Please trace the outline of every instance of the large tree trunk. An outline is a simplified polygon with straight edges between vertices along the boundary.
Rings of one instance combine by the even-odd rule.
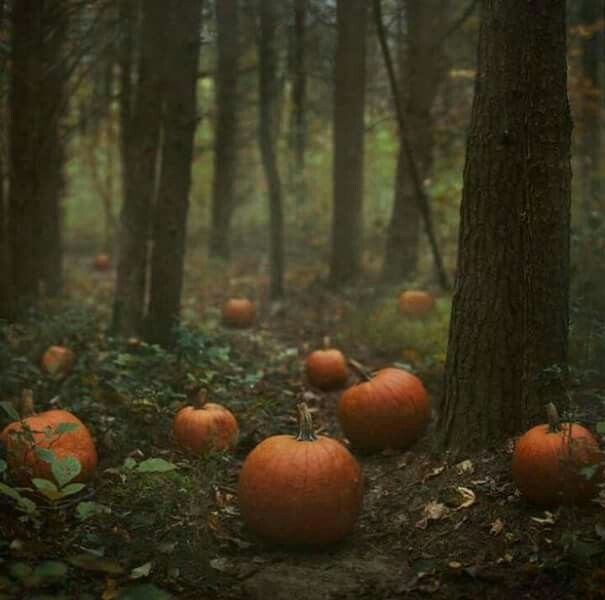
[[[363,0],[337,0],[337,44],[335,62],[333,143],[333,202],[330,280],[333,285],[337,286],[352,280],[358,275],[360,268],[362,229],[365,79],[367,2]]]
[[[291,100],[292,108],[290,128],[290,142],[292,157],[290,162],[292,171],[291,181],[293,186],[297,207],[303,206],[305,199],[305,158],[306,136],[306,51],[306,32],[307,0],[294,0],[294,23],[292,39],[291,60]]]
[[[153,250],[151,264],[151,279],[147,334],[148,341],[170,348],[175,344],[176,330],[179,322],[186,239],[186,225],[190,191],[194,136],[198,120],[196,94],[200,48],[202,0],[169,0],[164,0],[167,10],[164,26],[166,31],[164,106],[162,126],[162,139],[161,172],[154,218]]]
[[[258,135],[260,150],[268,188],[270,221],[270,297],[273,301],[282,298],[284,294],[284,245],[282,191],[281,181],[275,152],[276,130],[275,102],[278,95],[279,83],[277,76],[277,58],[275,44],[277,21],[277,0],[260,0],[259,6],[260,20],[260,28],[258,45],[259,63],[259,114]]]
[[[420,180],[424,181],[430,174],[433,161],[433,122],[431,110],[444,74],[445,58],[442,45],[434,42],[444,30],[444,14],[440,0],[400,0],[400,11],[405,6],[405,17],[407,25],[407,34],[403,40],[403,31],[399,30],[400,41],[398,54],[400,90],[407,90],[406,97],[402,99],[408,135],[413,148]],[[383,279],[388,282],[397,282],[407,277],[413,277],[416,270],[421,223],[421,216],[417,206],[416,192],[410,172],[404,144],[400,143],[396,170],[394,203],[388,230],[383,267]]]
[[[216,119],[214,142],[214,173],[212,195],[212,225],[210,236],[209,254],[213,257],[228,258],[230,253],[229,244],[230,223],[235,201],[234,197],[237,161],[237,141],[239,101],[238,90],[238,75],[240,48],[238,11],[239,7],[239,0],[222,0],[216,4],[217,34],[217,66],[215,79]]]
[[[570,147],[571,123],[566,90],[566,35],[565,0],[483,0],[478,59],[478,73],[468,142],[461,215],[458,264],[445,372],[445,383],[438,427],[440,441],[447,447],[466,450],[491,446],[526,429],[531,423],[544,420],[544,405],[549,401],[565,404],[564,378],[566,369],[568,324],[570,194]]]
[[[121,110],[131,111],[130,120],[125,126],[126,117],[122,115],[122,140],[124,179],[124,196],[120,219],[119,254],[112,326],[114,333],[126,336],[141,334],[147,283],[148,247],[156,172],[156,160],[158,151],[161,114],[163,45],[166,15],[165,2],[161,0],[146,0],[141,3],[142,17],[137,79],[134,104],[129,104],[131,98],[122,90]],[[123,72],[122,83],[125,84]]]

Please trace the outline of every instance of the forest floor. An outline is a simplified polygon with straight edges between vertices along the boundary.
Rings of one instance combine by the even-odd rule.
[[[90,427],[96,440],[100,461],[97,477],[79,494],[50,502],[37,497],[35,509],[26,510],[7,495],[0,495],[0,598],[157,599],[163,598],[304,600],[426,598],[588,598],[605,598],[605,498],[586,506],[542,510],[521,499],[510,477],[512,441],[499,450],[454,458],[433,453],[431,428],[410,451],[363,455],[353,451],[362,466],[365,485],[364,508],[353,535],[324,550],[270,547],[247,531],[239,516],[236,493],[238,471],[249,450],[270,434],[295,432],[295,404],[303,393],[320,433],[344,439],[335,416],[338,393],[322,393],[306,385],[301,368],[302,358],[328,334],[348,353],[372,369],[419,356],[407,345],[404,353],[353,337],[347,314],[366,304],[368,290],[351,290],[348,295],[334,295],[299,272],[296,287],[282,306],[270,306],[256,294],[260,309],[256,325],[245,331],[224,330],[219,323],[219,306],[232,291],[254,294],[259,282],[242,265],[187,288],[183,311],[189,326],[182,331],[176,353],[106,337],[113,284],[113,273],[91,273],[88,259],[79,260],[67,280],[70,300],[0,332],[1,389],[5,395],[27,385],[35,389],[39,407],[57,403],[77,413]],[[218,453],[196,460],[176,449],[170,427],[176,409],[186,400],[187,390],[201,385],[211,390],[211,398],[229,407],[237,415],[242,435],[234,453]],[[60,382],[40,373],[37,365],[43,349],[59,342],[74,348],[78,361],[69,376]],[[590,427],[605,419],[605,402],[586,392],[577,405],[582,422]],[[417,372],[436,402],[441,384],[439,361],[418,359]],[[189,264],[189,280],[204,265]]]

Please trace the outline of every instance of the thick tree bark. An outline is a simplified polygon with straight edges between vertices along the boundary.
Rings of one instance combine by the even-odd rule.
[[[120,219],[119,253],[112,328],[114,333],[126,336],[137,335],[141,333],[147,284],[148,248],[156,173],[156,160],[158,151],[161,114],[163,48],[166,14],[164,0],[146,0],[141,3],[142,15],[137,80],[134,104],[129,103],[130,94],[122,90],[121,110],[132,111],[125,127],[126,115],[122,115],[122,143],[124,166],[124,196]],[[122,73],[123,85],[126,74]]]
[[[306,70],[306,32],[307,0],[294,0],[294,24],[292,37],[291,64],[291,100],[292,108],[290,128],[290,141],[292,156],[291,163],[292,175],[291,179],[297,206],[302,206],[305,202],[305,159],[306,137],[306,87],[307,83]]]
[[[365,80],[367,2],[363,0],[337,0],[337,44],[335,62],[333,140],[333,202],[330,280],[332,285],[338,286],[352,280],[359,274],[361,253],[362,229]]]
[[[570,147],[571,123],[566,88],[566,41],[565,0],[483,0],[479,47],[477,80],[466,157],[459,243],[459,254],[445,373],[445,383],[438,427],[439,439],[446,447],[465,450],[492,446],[544,419],[544,406],[549,400],[564,406],[568,326],[570,194]]]
[[[164,23],[166,33],[164,105],[162,127],[162,153],[158,195],[155,209],[149,309],[147,317],[147,337],[149,341],[167,347],[172,347],[176,339],[176,328],[179,322],[185,252],[187,215],[188,211],[194,136],[198,120],[197,111],[196,92],[200,51],[202,0],[163,0],[167,10]]]
[[[444,15],[441,4],[438,0],[400,0],[400,5],[405,3],[405,15],[407,26],[407,35],[400,41],[398,54],[400,90],[407,90],[405,97],[401,99],[409,136],[414,152],[420,180],[424,181],[430,174],[432,168],[434,142],[431,110],[445,71],[445,58],[442,45],[435,45],[435,39],[445,30]],[[421,215],[417,205],[416,192],[409,169],[405,146],[400,142],[395,181],[395,193],[392,212],[387,237],[383,267],[383,279],[388,282],[397,282],[407,277],[413,277],[416,270],[421,223]],[[400,29],[399,36],[404,37]]]
[[[230,253],[229,246],[229,233],[231,218],[235,202],[234,196],[237,162],[237,142],[239,99],[238,92],[238,72],[240,51],[238,5],[238,0],[222,0],[216,4],[217,34],[217,66],[215,79],[216,117],[216,124],[214,142],[214,173],[212,195],[212,225],[210,236],[209,254],[213,257],[228,258]]]
[[[284,246],[282,186],[275,153],[276,133],[275,101],[278,95],[277,60],[275,44],[277,21],[277,0],[259,0],[260,29],[258,43],[259,65],[259,114],[258,133],[259,145],[268,188],[270,220],[270,299],[276,300],[284,297]]]

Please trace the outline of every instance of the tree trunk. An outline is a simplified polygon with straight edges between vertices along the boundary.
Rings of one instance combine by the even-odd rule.
[[[162,83],[161,67],[164,56],[163,48],[166,14],[164,0],[146,0],[141,3],[142,16],[138,65],[138,75],[134,103],[129,106],[130,98],[123,88],[121,110],[131,111],[130,119],[124,129],[125,115],[122,115],[122,142],[124,165],[124,199],[120,217],[119,254],[112,326],[114,333],[125,336],[137,335],[141,333],[147,282],[148,248],[156,171],[156,159],[158,151],[161,114]],[[122,76],[123,84],[125,72]]]
[[[409,138],[413,146],[420,180],[424,181],[430,174],[433,161],[433,122],[431,110],[444,74],[445,58],[442,45],[435,45],[435,40],[445,28],[443,13],[437,0],[409,0],[399,3],[404,3],[407,26],[407,37],[400,41],[398,54],[400,90],[407,90],[406,98],[402,99]],[[383,268],[383,277],[385,281],[394,283],[414,276],[418,258],[418,244],[420,235],[421,217],[415,197],[416,193],[409,170],[405,147],[400,143],[397,164],[393,209],[388,230]],[[399,36],[404,37],[400,27]]]
[[[330,280],[333,285],[338,286],[352,280],[358,275],[360,268],[362,233],[363,171],[364,143],[365,65],[366,48],[367,2],[363,0],[337,0],[337,44],[335,61],[333,145],[333,195],[332,242],[330,268]]]
[[[290,129],[290,142],[292,154],[291,164],[292,168],[292,181],[297,207],[302,206],[305,202],[305,162],[306,120],[305,116],[306,106],[306,67],[305,44],[307,5],[307,0],[294,0],[294,26],[292,39],[291,68],[292,83],[291,96],[292,111]]]
[[[568,324],[570,192],[570,145],[571,123],[566,88],[566,33],[565,0],[508,0],[483,0],[476,87],[467,150],[459,241],[459,254],[445,373],[445,383],[438,427],[439,439],[444,446],[464,451],[491,446],[526,429],[531,423],[544,420],[544,406],[549,400],[564,406]]]
[[[277,22],[277,0],[259,0],[260,28],[258,44],[259,66],[259,116],[258,133],[259,145],[268,188],[270,221],[270,299],[276,300],[284,297],[284,249],[282,187],[275,153],[276,131],[275,102],[278,95],[277,60],[275,41]]]
[[[601,99],[599,95],[600,86],[599,81],[599,65],[603,55],[603,38],[602,23],[599,28],[599,20],[603,18],[602,9],[595,0],[582,0],[580,11],[580,19],[582,24],[592,33],[582,38],[582,56],[583,94],[581,104],[582,135],[581,140],[581,157],[584,204],[587,214],[597,209],[601,196]]]
[[[168,7],[164,25],[166,32],[164,106],[162,126],[162,141],[161,170],[158,193],[154,217],[154,228],[149,309],[147,317],[147,337],[149,342],[172,348],[176,339],[176,328],[179,322],[186,239],[186,227],[190,188],[194,136],[198,120],[196,94],[200,48],[202,0],[172,0],[168,3],[164,0]]]
[[[217,34],[217,66],[215,79],[216,119],[214,142],[214,173],[212,195],[212,224],[209,251],[210,257],[229,258],[229,235],[230,223],[235,201],[234,197],[237,162],[238,103],[238,75],[240,48],[238,11],[239,7],[239,0],[222,0],[216,4]]]

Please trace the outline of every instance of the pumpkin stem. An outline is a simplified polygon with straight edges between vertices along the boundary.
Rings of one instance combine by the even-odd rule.
[[[30,389],[23,389],[22,392],[19,410],[22,419],[24,419],[35,414],[34,402],[33,397],[33,391]]]
[[[556,433],[561,431],[560,422],[560,417],[557,409],[553,402],[551,402],[546,405],[546,410],[549,428],[548,431],[550,433]]]
[[[208,391],[205,389],[200,389],[195,396],[194,403],[196,409],[201,409],[207,404],[208,400]]]
[[[354,359],[350,358],[347,361],[350,366],[364,381],[369,381],[373,378],[371,372],[367,369],[360,363]]]
[[[324,336],[322,341],[323,345],[323,349],[325,350],[330,348],[330,345],[331,341],[330,336],[326,336],[328,335]]]
[[[306,402],[302,402],[297,405],[298,419],[298,424],[299,430],[295,440],[300,441],[313,441],[318,439],[314,432],[312,417]]]

